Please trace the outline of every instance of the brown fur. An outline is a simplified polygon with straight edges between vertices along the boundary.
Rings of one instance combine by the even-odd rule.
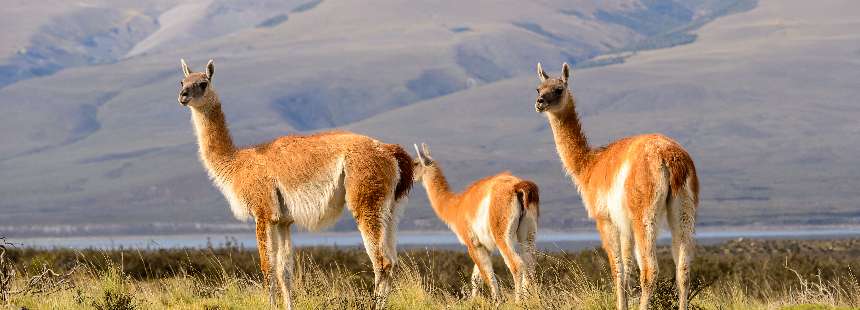
[[[286,307],[291,307],[290,284],[292,263],[290,225],[297,222],[315,229],[337,219],[343,204],[348,206],[357,222],[373,265],[376,278],[376,294],[383,295],[387,293],[391,269],[396,262],[394,238],[397,217],[392,215],[397,207],[397,202],[406,196],[411,186],[412,172],[411,157],[397,145],[386,144],[365,136],[345,131],[330,131],[309,135],[288,135],[250,148],[236,148],[230,136],[219,98],[210,83],[215,68],[210,59],[206,72],[193,73],[182,60],[184,77],[179,98],[180,104],[189,106],[198,140],[201,160],[212,178],[225,194],[235,214],[240,217],[245,213],[251,214],[257,224],[256,234],[260,253],[261,269],[270,284],[270,296],[274,301],[274,287],[272,277],[276,276]],[[321,199],[322,194],[330,192],[332,201],[316,203],[305,199]],[[339,194],[334,188],[342,188],[345,193]],[[334,186],[330,190],[319,186]]]
[[[539,193],[537,185],[533,182],[516,177],[507,171],[475,181],[460,193],[455,193],[450,190],[447,180],[438,164],[429,157],[429,150],[424,146],[423,152],[419,150],[419,159],[413,164],[417,181],[422,181],[434,210],[438,217],[445,222],[466,246],[475,264],[472,281],[473,289],[473,297],[477,292],[477,279],[478,275],[490,287],[494,298],[498,298],[498,286],[488,258],[492,249],[498,247],[515,281],[515,295],[517,299],[527,290],[533,278],[534,268],[534,245],[539,209]],[[486,216],[481,214],[481,209],[485,199],[489,199]],[[486,232],[476,231],[476,227],[485,227],[489,229],[489,237]],[[517,251],[517,244],[521,249]]]
[[[559,155],[566,171],[570,174],[580,193],[589,216],[595,220],[611,264],[616,286],[617,304],[618,309],[626,309],[626,277],[632,267],[633,244],[638,247],[642,293],[640,308],[646,309],[657,273],[655,247],[658,216],[665,213],[672,229],[674,253],[678,270],[677,279],[680,289],[680,304],[683,309],[687,305],[689,262],[692,256],[693,242],[692,237],[698,200],[698,182],[692,157],[677,142],[661,134],[650,134],[628,137],[599,148],[591,148],[583,131],[575,108],[576,102],[568,87],[569,71],[567,64],[563,66],[562,78],[550,78],[538,64],[538,74],[541,83],[537,89],[538,95],[535,105],[536,110],[547,114]],[[621,224],[614,218],[607,201],[613,198],[613,187],[625,164],[629,165],[620,201],[630,221]],[[625,227],[630,227],[629,235],[624,231]]]
[[[539,204],[540,200],[538,187],[535,182],[525,180],[514,185],[514,190],[520,193],[521,197],[522,197],[521,204],[524,208],[528,209],[533,208],[537,215],[539,216]]]
[[[412,160],[411,156],[401,147],[395,144],[388,144],[384,146],[390,153],[392,157],[396,158],[400,172],[400,176],[399,181],[395,190],[395,196],[398,200],[407,196],[412,186],[413,173]]]

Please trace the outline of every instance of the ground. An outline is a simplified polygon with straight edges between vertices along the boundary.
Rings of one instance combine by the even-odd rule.
[[[20,274],[36,275],[47,265],[61,275],[75,267],[67,282],[53,288],[48,280],[38,287],[50,293],[18,293],[10,296],[10,304],[31,309],[50,308],[77,309],[249,309],[266,307],[268,301],[265,289],[261,285],[255,250],[228,245],[203,249],[97,250],[47,250],[10,248],[5,257]],[[822,241],[760,240],[738,240],[701,247],[694,262],[692,306],[703,309],[826,309],[860,307],[860,283],[856,277],[860,264],[860,239]],[[427,249],[400,251],[401,266],[396,271],[395,289],[387,301],[391,309],[436,309],[446,307],[457,309],[495,309],[494,305],[485,298],[467,299],[467,276],[472,265],[464,251]],[[372,276],[368,259],[360,248],[300,248],[294,285],[296,306],[301,309],[367,308],[370,303]],[[613,303],[605,256],[599,248],[576,252],[552,252],[539,254],[538,282],[541,294],[527,299],[522,306],[539,309],[612,309]],[[660,279],[653,306],[658,309],[671,308],[674,301],[671,262],[667,248],[660,248]],[[494,262],[496,272],[501,275],[505,300],[501,308],[518,309],[511,301],[510,275],[506,272],[500,257],[496,256]],[[22,276],[13,281],[13,291],[26,286]]]

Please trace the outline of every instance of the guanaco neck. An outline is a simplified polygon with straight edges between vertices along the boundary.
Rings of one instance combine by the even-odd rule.
[[[575,108],[573,96],[568,92],[563,106],[559,112],[548,113],[548,118],[553,134],[558,153],[566,170],[577,179],[577,184],[580,176],[584,175],[590,167],[591,161],[592,151],[582,130],[582,126]]]
[[[434,162],[432,165],[424,168],[425,169],[422,181],[430,201],[431,206],[438,217],[447,223],[449,221],[448,216],[450,206],[455,194],[451,192],[447,180],[438,164]]]
[[[211,176],[221,178],[227,177],[224,173],[230,170],[230,166],[234,161],[236,149],[231,138],[221,106],[219,98],[214,89],[208,89],[204,95],[204,104],[199,107],[191,106],[192,116],[192,120],[197,138],[199,147],[199,152],[201,159],[209,172]]]

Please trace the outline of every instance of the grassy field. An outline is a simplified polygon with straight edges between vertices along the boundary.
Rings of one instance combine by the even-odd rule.
[[[10,308],[47,309],[250,309],[267,307],[268,300],[258,269],[255,249],[240,248],[229,244],[204,249],[104,250],[35,249],[7,247],[4,255],[3,276],[0,287],[8,293],[6,303]],[[860,266],[860,239],[823,241],[753,240],[735,240],[716,245],[700,247],[694,263],[693,306],[703,309],[847,309],[860,307],[860,287],[857,271]],[[612,309],[613,301],[605,257],[599,249],[574,252],[540,253],[538,269],[540,296],[532,296],[522,305],[511,303],[510,277],[498,255],[493,260],[501,279],[505,296],[504,309]],[[443,250],[400,250],[401,263],[396,272],[396,284],[387,304],[391,309],[495,309],[496,305],[484,298],[466,299],[467,279],[472,263],[464,252]],[[370,264],[363,250],[355,248],[303,248],[298,250],[297,265],[294,281],[296,307],[303,309],[319,309],[368,308],[372,305]],[[672,263],[666,248],[661,248],[659,287],[652,308],[664,309],[673,307]]]

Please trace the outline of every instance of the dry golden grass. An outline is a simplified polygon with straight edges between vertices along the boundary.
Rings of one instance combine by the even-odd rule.
[[[75,253],[76,270],[72,275],[69,284],[52,293],[28,293],[11,295],[8,304],[9,308],[48,309],[257,309],[268,307],[268,296],[255,271],[244,272],[230,261],[245,257],[254,250],[237,249],[229,256],[211,249],[184,251],[187,261],[175,260],[172,274],[159,273],[151,266],[150,276],[142,275],[131,262],[140,261],[171,262],[158,257],[172,253],[164,250],[123,254],[112,251],[86,253],[68,250],[21,250],[10,257],[30,260],[13,265],[23,276],[38,270],[33,264],[50,265],[66,271],[70,263],[58,259],[60,251]],[[775,246],[766,242],[758,244],[771,245],[772,255],[754,251],[757,240],[702,248],[700,257],[696,261],[693,307],[704,309],[847,309],[860,307],[860,284],[853,270],[860,260],[852,249],[841,252],[815,251],[816,247],[806,248],[808,253],[785,254],[781,249],[805,249],[791,244]],[[512,303],[510,276],[497,263],[496,270],[502,278],[504,301],[497,305],[485,298],[469,299],[465,293],[469,265],[462,260],[463,252],[428,250],[424,251],[401,251],[401,263],[396,272],[395,286],[386,303],[387,308],[395,309],[613,309],[613,296],[606,277],[604,258],[595,250],[572,253],[541,253],[537,294],[530,296],[518,305]],[[362,262],[346,264],[362,256],[361,250],[316,248],[300,251],[294,280],[295,306],[300,309],[368,309],[373,305],[369,266]],[[671,308],[674,300],[671,273],[664,272],[652,307],[658,309]],[[746,249],[746,255],[724,251],[725,246]],[[24,286],[25,276],[14,278],[13,288]],[[206,260],[194,268],[193,261]],[[94,253],[101,253],[101,259],[93,259]],[[832,244],[817,248],[833,248]]]

